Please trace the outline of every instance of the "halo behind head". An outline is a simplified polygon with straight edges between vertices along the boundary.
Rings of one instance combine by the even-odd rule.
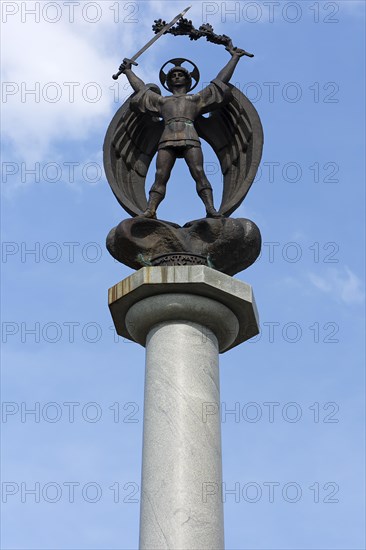
[[[171,91],[168,85],[169,75],[175,70],[180,70],[186,74],[189,80],[189,89],[186,91],[188,92],[194,89],[197,85],[199,81],[200,75],[198,68],[193,62],[187,59],[183,58],[176,58],[168,61],[164,64],[160,70],[159,77],[161,83],[166,90]],[[189,62],[193,67],[193,69],[191,72],[181,65],[185,62]],[[164,68],[169,64],[174,66],[165,74]],[[195,81],[192,87],[192,80]]]

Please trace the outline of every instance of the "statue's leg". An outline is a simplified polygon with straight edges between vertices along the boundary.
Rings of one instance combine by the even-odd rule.
[[[150,190],[148,205],[143,215],[145,217],[156,218],[156,211],[159,205],[165,196],[166,190],[166,185],[169,179],[171,171],[177,158],[172,148],[163,148],[158,150],[156,165],[156,169],[155,180]]]
[[[206,207],[206,211],[207,217],[215,217],[213,218],[223,217],[216,210],[214,206],[212,188],[210,183],[205,174],[203,166],[203,156],[201,147],[188,147],[184,156],[192,176],[196,183],[197,192]]]

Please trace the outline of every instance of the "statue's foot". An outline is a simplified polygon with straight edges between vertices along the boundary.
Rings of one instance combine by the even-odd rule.
[[[157,219],[156,212],[148,208],[147,208],[141,216],[142,217],[153,219]]]
[[[223,215],[218,212],[214,209],[210,210],[212,209],[206,211],[206,217],[209,218],[223,218]]]

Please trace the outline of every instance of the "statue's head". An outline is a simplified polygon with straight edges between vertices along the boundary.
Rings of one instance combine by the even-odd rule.
[[[186,93],[194,89],[198,84],[200,76],[198,68],[193,62],[184,58],[175,58],[166,62],[160,69],[159,78],[162,85],[165,89],[172,92],[174,88],[177,89],[178,85],[184,89]],[[187,63],[191,65],[193,69],[191,71],[181,65],[183,63]],[[166,73],[164,69],[168,65],[173,67]],[[183,87],[181,83],[181,82],[183,82]]]
[[[184,89],[186,93],[191,89],[192,83],[192,78],[189,72],[186,68],[180,66],[176,66],[168,71],[166,78],[166,85],[171,92],[174,89],[179,87]]]

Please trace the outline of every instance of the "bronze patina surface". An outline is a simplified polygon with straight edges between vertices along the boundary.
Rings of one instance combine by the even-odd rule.
[[[125,58],[119,70],[125,75],[134,91],[117,112],[108,129],[104,144],[104,162],[107,179],[118,201],[136,219],[123,221],[109,233],[107,248],[116,259],[136,269],[144,265],[153,265],[154,257],[167,256],[162,262],[174,262],[173,254],[177,261],[198,262],[197,255],[202,258],[202,263],[229,274],[233,274],[251,265],[260,254],[261,238],[257,226],[248,219],[226,220],[241,204],[253,182],[260,162],[263,144],[263,132],[259,117],[253,105],[243,93],[229,82],[241,57],[253,55],[244,50],[234,47],[229,37],[216,35],[210,25],[203,25],[196,30],[191,22],[181,17],[176,26],[169,24],[168,32],[174,35],[187,35],[193,40],[204,37],[211,42],[224,45],[231,57],[208,86],[196,93],[190,93],[199,81],[199,70],[195,64],[184,58],[174,58],[164,63],[159,75],[161,85],[172,93],[164,97],[157,85],[144,83],[132,70],[136,54],[132,60]],[[181,228],[174,223],[157,221],[157,210],[165,195],[172,168],[178,158],[182,158],[187,164],[198,194],[206,210],[206,220],[196,220]],[[221,205],[216,209],[211,185],[205,173],[201,143],[201,138],[209,143],[218,157],[223,177],[223,191]],[[154,180],[146,199],[145,182],[150,163],[156,154],[156,169]],[[157,33],[166,28],[166,22],[157,19],[152,29]]]

